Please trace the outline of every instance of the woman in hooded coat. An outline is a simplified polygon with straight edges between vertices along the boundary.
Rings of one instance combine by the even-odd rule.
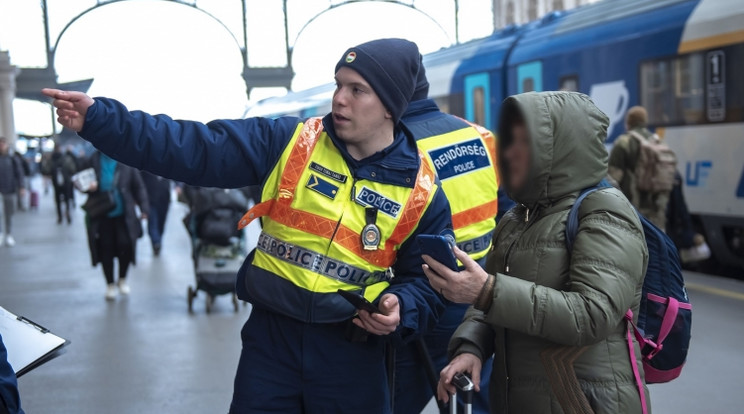
[[[474,304],[450,342],[452,361],[441,373],[439,396],[445,400],[454,389],[450,382],[455,372],[470,372],[477,386],[482,362],[495,353],[489,393],[492,413],[595,413],[600,414],[633,413],[650,412],[648,391],[644,383],[640,349],[634,338],[632,360],[626,336],[628,327],[624,317],[629,308],[637,316],[648,254],[640,221],[633,207],[619,190],[608,188],[590,194],[580,206],[578,231],[572,250],[567,250],[565,237],[567,214],[582,190],[596,185],[607,175],[608,155],[604,144],[607,134],[608,119],[585,94],[565,92],[524,93],[510,97],[503,103],[499,127],[500,173],[509,196],[518,203],[500,221],[494,237],[494,247],[488,258],[485,272],[460,251],[455,252],[467,269],[457,274],[425,255],[425,270],[434,288],[452,301]],[[640,384],[635,379],[634,366],[639,370]]]

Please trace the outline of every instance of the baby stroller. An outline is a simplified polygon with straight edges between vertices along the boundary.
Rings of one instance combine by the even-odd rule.
[[[206,293],[206,312],[210,314],[217,296],[231,294],[234,309],[237,313],[239,305],[235,290],[237,274],[245,258],[245,238],[242,232],[237,230],[237,224],[245,211],[249,202],[240,190],[228,190],[208,188],[192,188],[184,189],[185,197],[192,209],[183,221],[192,237],[192,253],[197,287],[188,286],[187,296],[189,312],[193,312],[193,303],[199,291]]]

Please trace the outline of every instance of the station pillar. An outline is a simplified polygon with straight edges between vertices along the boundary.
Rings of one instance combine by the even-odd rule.
[[[15,143],[17,138],[15,127],[13,109],[13,103],[16,92],[16,77],[20,70],[10,63],[10,57],[8,51],[0,51],[0,136],[5,137],[9,142],[9,146],[12,150],[15,149]]]

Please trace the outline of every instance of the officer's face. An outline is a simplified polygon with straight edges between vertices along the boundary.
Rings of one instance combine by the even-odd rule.
[[[529,170],[531,151],[530,142],[527,130],[523,123],[515,123],[511,128],[512,142],[505,150],[504,154],[508,167],[508,171],[509,187],[513,190],[520,189],[526,183]]]
[[[6,154],[8,151],[8,145],[6,141],[4,140],[0,140],[0,154]]]
[[[337,136],[342,140],[348,143],[360,143],[369,139],[375,139],[380,130],[384,130],[383,126],[387,123],[391,123],[392,118],[373,89],[358,72],[343,66],[336,74],[335,78],[337,87],[334,93],[332,104],[332,117]]]

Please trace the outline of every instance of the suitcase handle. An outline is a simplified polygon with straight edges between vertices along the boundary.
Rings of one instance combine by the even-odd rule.
[[[452,378],[452,383],[458,390],[463,392],[463,400],[465,408],[465,414],[472,414],[472,406],[474,387],[472,380],[464,373],[458,373]],[[457,414],[457,392],[451,395],[449,404],[450,408],[450,414]]]

